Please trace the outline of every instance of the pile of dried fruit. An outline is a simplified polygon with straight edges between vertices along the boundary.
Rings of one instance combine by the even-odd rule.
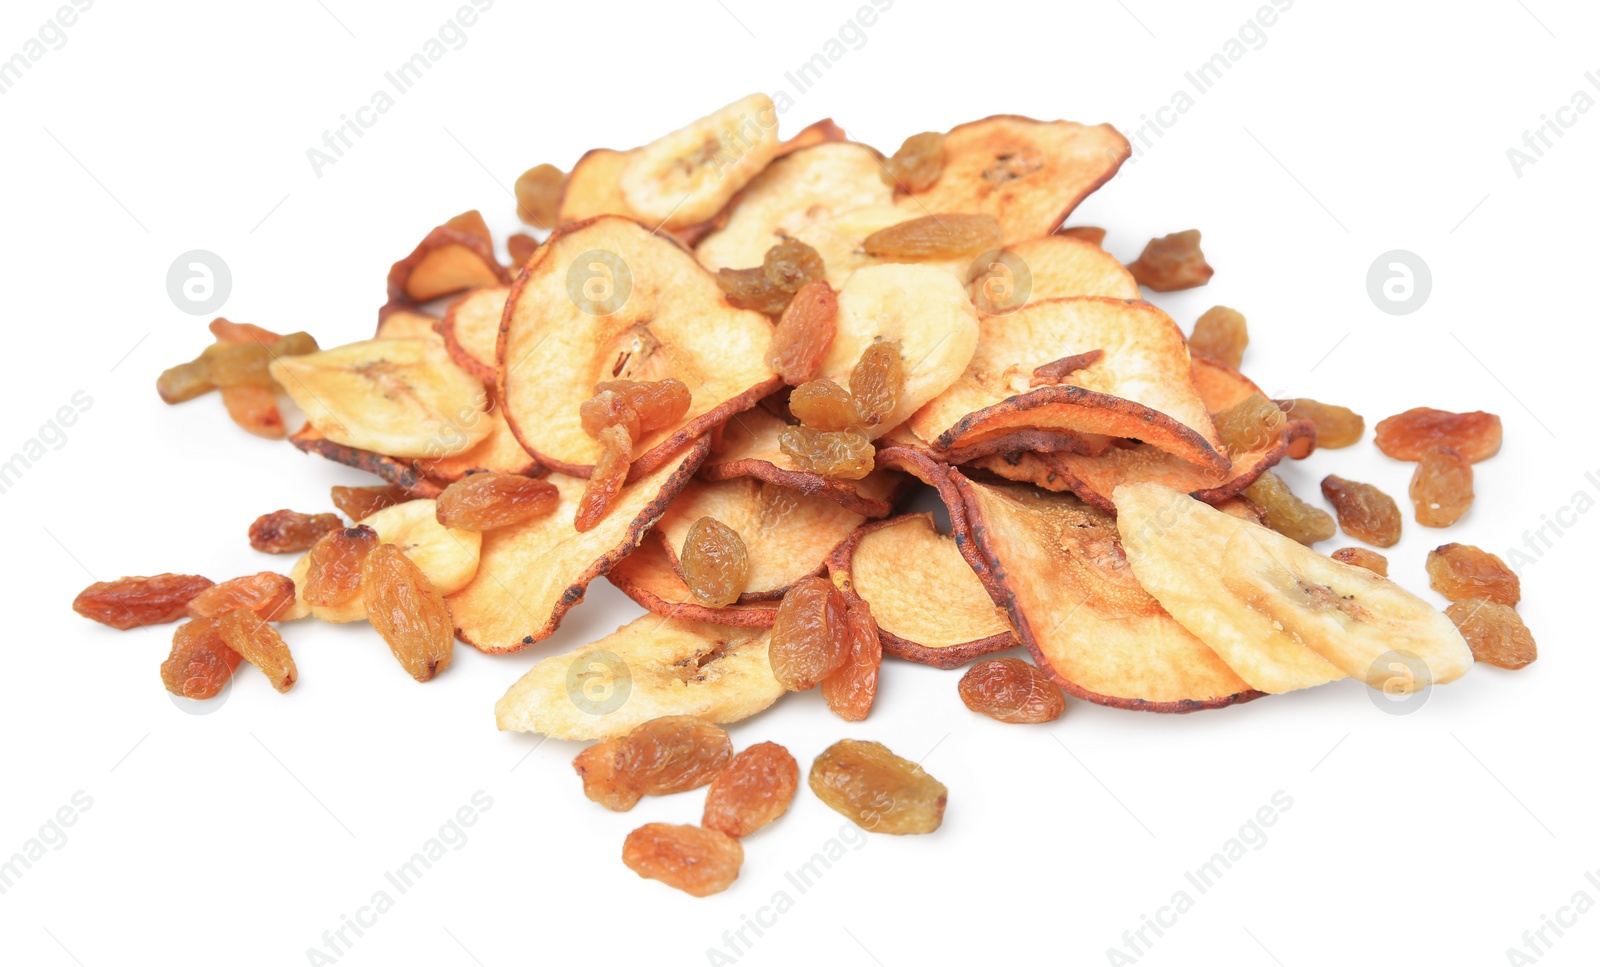
[[[642,826],[624,846],[628,866],[699,896],[727,887],[743,862],[739,839],[782,815],[799,782],[794,758],[770,743],[734,755],[720,724],[748,718],[790,691],[818,688],[840,718],[860,722],[872,711],[884,655],[950,669],[1021,644],[1034,659],[994,658],[973,664],[954,689],[968,708],[1009,724],[1054,721],[1072,697],[1153,712],[1210,709],[1352,676],[1393,692],[1392,655],[1413,658],[1426,672],[1398,690],[1454,680],[1478,660],[1514,669],[1534,660],[1515,578],[1493,554],[1449,543],[1428,559],[1433,586],[1454,602],[1446,614],[1388,580],[1385,557],[1366,547],[1312,550],[1340,531],[1378,549],[1396,544],[1405,514],[1373,485],[1329,475],[1320,488],[1334,515],[1292,493],[1274,466],[1361,440],[1365,421],[1350,409],[1307,399],[1272,400],[1239,371],[1249,338],[1244,315],[1221,305],[1199,317],[1190,336],[1140,294],[1204,285],[1213,274],[1193,229],[1155,239],[1126,267],[1101,248],[1105,230],[1062,223],[1128,156],[1128,143],[1112,128],[999,116],[911,137],[889,158],[824,121],[780,142],[771,101],[755,94],[639,149],[585,153],[569,174],[541,164],[516,181],[519,215],[549,237],[512,236],[508,268],[476,211],[446,221],[392,268],[375,338],[324,350],[309,337],[216,320],[216,345],[160,376],[162,398],[176,404],[218,387],[233,419],[257,434],[283,436],[285,401],[305,415],[294,446],[378,475],[384,486],[333,489],[338,514],[272,511],[248,529],[252,548],[301,555],[293,567],[223,581],[171,574],[92,585],[73,607],[116,629],[180,620],[161,677],[175,695],[212,698],[244,659],[287,692],[298,674],[278,625],[296,620],[370,621],[409,675],[426,682],[449,665],[455,640],[489,653],[517,652],[548,637],[602,575],[651,613],[572,653],[544,658],[495,707],[499,727],[596,742],[576,760],[588,796],[610,808],[710,784],[702,827]],[[1499,418],[1416,408],[1377,424],[1377,447],[1417,466],[1409,494],[1420,526],[1453,525],[1473,503],[1472,465],[1499,450]],[[875,743],[844,741],[826,751],[810,772],[815,794],[853,819],[895,803],[865,826],[887,832],[930,832],[942,816],[945,788]],[[950,514],[948,534],[926,513],[897,513],[918,491],[935,493]]]

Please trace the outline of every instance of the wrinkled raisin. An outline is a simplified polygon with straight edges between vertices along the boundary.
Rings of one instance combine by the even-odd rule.
[[[1364,433],[1364,420],[1360,415],[1345,407],[1332,404],[1324,404],[1308,397],[1276,401],[1291,420],[1309,420],[1316,428],[1316,447],[1323,449],[1338,449],[1348,447],[1359,441]]]
[[[623,393],[608,390],[597,392],[595,396],[581,404],[579,409],[581,425],[589,436],[598,439],[600,432],[609,426],[621,426],[627,431],[630,439],[639,439],[642,435],[639,415],[628,403],[628,397]]]
[[[1414,505],[1417,523],[1429,527],[1448,527],[1460,519],[1471,507],[1474,497],[1472,464],[1453,449],[1446,447],[1433,447],[1423,453],[1418,461],[1409,486],[1409,496]]]
[[[1208,264],[1200,247],[1201,232],[1191,229],[1152,239],[1146,246],[1138,259],[1126,266],[1140,285],[1158,292],[1175,291],[1205,285],[1215,272]]]
[[[217,622],[225,645],[266,674],[275,690],[285,694],[297,681],[297,669],[287,646],[277,631],[249,609],[238,609],[226,613]]]
[[[241,660],[240,655],[227,646],[222,637],[217,619],[195,618],[175,628],[170,654],[161,666],[161,676],[166,689],[174,695],[197,700],[211,699],[220,693]]]
[[[1512,607],[1520,601],[1520,579],[1498,556],[1471,545],[1450,542],[1429,552],[1426,562],[1431,587],[1451,601],[1459,602],[1471,599],[1484,599]]]
[[[769,645],[769,658],[775,678],[788,690],[801,691],[813,688],[844,664],[851,655],[851,637],[847,626],[844,598],[826,577],[811,576],[794,583],[785,594],[778,610]]]
[[[1402,515],[1395,501],[1375,486],[1330,475],[1321,482],[1322,495],[1334,506],[1340,527],[1348,534],[1378,547],[1391,547],[1399,541],[1402,525]]]
[[[737,879],[743,860],[743,849],[739,841],[717,830],[695,826],[649,823],[630,833],[623,844],[623,863],[643,878],[656,880],[696,897],[704,897],[724,891]]]
[[[846,721],[862,721],[867,718],[875,698],[883,652],[876,622],[871,613],[870,605],[862,598],[848,603],[845,614],[845,627],[849,650],[845,663],[822,680],[821,687],[823,696],[830,709]]]
[[[152,576],[130,576],[107,582],[95,582],[78,594],[72,604],[73,610],[82,616],[119,630],[176,621],[189,615],[188,605],[198,595],[214,586],[211,580],[202,576],[165,573]]]
[[[386,642],[401,665],[417,681],[426,682],[448,667],[453,655],[454,625],[444,597],[399,547],[393,544],[380,544],[368,554],[362,568],[360,588],[368,620]]]
[[[769,248],[763,259],[762,271],[768,281],[781,290],[793,294],[806,284],[823,278],[825,270],[822,258],[816,250],[798,239],[787,238],[780,243]]]
[[[769,280],[761,267],[742,269],[723,268],[718,271],[716,280],[731,305],[739,308],[752,310],[775,316],[780,315],[790,303],[794,294],[775,285]]]
[[[801,287],[784,310],[774,331],[765,362],[790,386],[797,386],[815,378],[831,346],[836,331],[837,295],[826,281],[813,281]]]
[[[831,746],[815,759],[808,778],[809,787],[824,803],[866,831],[897,835],[935,832],[940,827],[947,800],[947,788],[915,763],[897,756],[878,742],[845,739]]]
[[[335,506],[353,521],[357,522],[379,510],[414,499],[413,495],[401,487],[390,485],[359,487],[337,486],[331,487],[331,499]]]
[[[1212,416],[1219,439],[1235,455],[1269,448],[1275,445],[1286,421],[1283,411],[1259,393],[1253,393],[1233,406]]]
[[[1453,449],[1470,462],[1475,463],[1493,456],[1500,449],[1503,432],[1499,416],[1480,411],[1457,413],[1421,407],[1381,420],[1375,430],[1375,441],[1380,450],[1396,460],[1417,461],[1432,447],[1441,446]]]
[[[736,839],[749,835],[780,818],[787,810],[798,788],[798,763],[781,744],[763,742],[747,748],[734,757],[713,780],[708,791],[701,824],[704,828],[717,830]]]
[[[1236,310],[1221,305],[1213,307],[1202,314],[1196,322],[1189,343],[1190,351],[1213,361],[1236,369],[1240,367],[1248,342],[1248,331],[1245,317]]]
[[[681,421],[691,405],[692,397],[687,385],[674,377],[655,381],[618,380],[601,382],[597,386],[597,393],[616,393],[623,397],[628,408],[638,415],[639,433],[646,433],[672,426]]]
[[[479,532],[525,522],[554,513],[559,501],[559,492],[555,486],[545,481],[515,474],[473,473],[451,484],[436,498],[436,520],[446,527]]]
[[[266,345],[273,344],[284,337],[280,334],[253,324],[236,322],[220,317],[208,324],[209,330],[219,342],[240,344],[255,343]]]
[[[216,387],[211,380],[209,363],[204,357],[171,367],[163,372],[157,378],[157,390],[162,400],[169,404],[182,403],[208,393]]]
[[[824,431],[802,426],[784,428],[780,435],[780,450],[792,458],[802,470],[844,479],[861,479],[871,472],[875,464],[876,452],[870,440],[860,434],[849,431]]]
[[[222,400],[230,418],[237,425],[254,435],[269,439],[282,439],[287,432],[273,392],[270,388],[250,385],[222,386],[221,391]]]
[[[868,255],[892,259],[942,259],[999,247],[1003,237],[997,220],[993,215],[948,213],[920,217],[886,227],[867,236],[861,246]]]
[[[818,430],[829,431],[853,430],[858,426],[861,418],[856,401],[850,392],[829,379],[814,379],[795,388],[789,398],[789,412],[804,425]]]
[[[623,739],[615,738],[599,742],[578,753],[573,762],[574,768],[581,778],[586,797],[609,810],[621,812],[631,810],[643,795],[616,774],[616,752]]]
[[[935,184],[942,173],[944,162],[944,134],[937,132],[924,132],[907,137],[896,153],[884,163],[880,176],[885,183],[911,193],[923,191]]]
[[[691,526],[679,556],[684,580],[696,600],[708,607],[720,608],[732,605],[745,590],[748,576],[748,560],[745,546],[739,534],[727,525],[708,516],[702,516]]]
[[[189,612],[192,616],[216,618],[234,610],[249,610],[265,621],[275,620],[278,614],[294,601],[295,584],[288,576],[267,571],[228,580],[205,590],[189,602]]]
[[[1058,229],[1055,234],[1076,238],[1097,246],[1102,246],[1107,233],[1105,228],[1089,226],[1075,226]]]
[[[341,528],[320,538],[310,550],[307,569],[300,592],[301,599],[314,606],[327,607],[342,604],[354,598],[361,591],[362,571],[367,557],[379,543],[378,533],[369,525],[359,524],[351,528]]]
[[[1300,500],[1280,477],[1269,471],[1264,473],[1244,492],[1244,496],[1261,507],[1266,516],[1266,525],[1281,534],[1308,546],[1331,537],[1338,531],[1331,515]]]
[[[297,553],[306,551],[324,534],[342,527],[343,521],[335,514],[306,514],[286,509],[280,509],[257,518],[249,527],[248,538],[253,549],[269,553]]]
[[[565,176],[561,169],[549,164],[541,164],[527,170],[517,178],[514,187],[519,219],[525,223],[544,229],[556,228],[560,203],[564,192]]]
[[[1333,559],[1351,565],[1364,568],[1381,576],[1388,576],[1388,562],[1385,556],[1369,549],[1356,547],[1348,547],[1339,549],[1330,555]]]
[[[714,724],[691,715],[662,716],[641,724],[629,732],[615,750],[614,772],[617,779],[643,795],[660,796],[696,789],[709,784],[732,757],[731,744],[726,732]]]
[[[626,429],[620,426],[612,426],[601,431],[599,438],[602,450],[582,493],[575,514],[574,526],[577,531],[585,532],[597,526],[604,518],[618,498],[626,480],[632,458],[632,442]]]
[[[257,343],[218,344],[208,353],[211,381],[216,387],[247,386],[270,387],[273,382],[267,367],[272,360],[285,356],[303,355],[317,351],[318,347],[314,338],[303,332],[296,332],[267,344]]]
[[[896,408],[904,383],[903,364],[898,342],[878,341],[867,347],[852,371],[850,378],[850,390],[863,425],[869,427],[876,426]]]
[[[508,252],[514,267],[522,265],[529,261],[537,250],[540,243],[531,236],[517,232],[507,237],[506,242]]]
[[[1062,358],[1036,367],[1032,372],[1030,386],[1056,385],[1071,374],[1100,362],[1105,355],[1103,350],[1096,349]]]
[[[1519,614],[1509,606],[1488,600],[1470,599],[1451,604],[1445,612],[1456,625],[1477,661],[1512,670],[1524,667],[1537,659],[1536,643]]]
[[[1065,710],[1065,698],[1060,688],[1034,665],[1016,658],[999,658],[978,662],[963,675],[958,684],[958,691],[963,702],[968,708],[1002,722],[1016,724],[1037,724],[1055,720]]]

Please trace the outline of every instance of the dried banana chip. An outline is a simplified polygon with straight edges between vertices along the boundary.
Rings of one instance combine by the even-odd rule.
[[[776,108],[767,94],[752,94],[630,153],[619,175],[619,190],[629,209],[652,227],[672,230],[702,223],[716,215],[734,194],[763,169],[776,156],[780,146]]]

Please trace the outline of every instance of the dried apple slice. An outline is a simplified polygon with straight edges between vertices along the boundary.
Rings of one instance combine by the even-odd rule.
[[[472,290],[452,303],[438,326],[438,333],[443,339],[450,356],[462,369],[491,385],[496,379],[495,354],[501,322],[510,286],[489,286]]]
[[[542,463],[569,474],[588,476],[601,448],[583,429],[578,411],[600,381],[680,379],[691,389],[691,405],[681,421],[636,441],[633,474],[646,474],[663,464],[690,441],[774,391],[782,382],[764,361],[774,328],[765,315],[729,306],[713,278],[682,248],[626,219],[608,216],[557,231],[528,265],[513,287],[499,339],[500,393],[507,419],[521,444]]]
[[[1148,303],[1093,297],[1039,300],[1011,314],[980,319],[978,349],[960,380],[913,415],[911,429],[938,448],[950,449],[1023,428],[1072,430],[1081,433],[1138,439],[1187,460],[1221,479],[1229,467],[1206,408],[1192,385],[1188,350],[1181,331],[1163,312]],[[1034,371],[1040,366],[1094,350],[1104,352],[1096,362],[1066,374],[1058,384],[1032,387]]]
[[[455,366],[443,348],[427,341],[411,339],[374,339],[300,356],[278,358],[269,365],[271,375],[306,415],[307,421],[329,440],[343,445],[398,457],[435,457],[468,449],[488,435],[489,423],[481,418],[486,401],[483,385]]]
[[[978,657],[1020,645],[1002,611],[998,610],[976,574],[964,558],[954,537],[939,533],[932,515],[919,512],[865,525],[829,556],[830,579],[845,592],[864,599],[871,607],[885,651],[903,659],[942,668],[954,668]]]
[[[435,497],[442,491],[443,485],[427,478],[415,466],[413,461],[400,459],[337,443],[328,439],[314,427],[308,424],[290,436],[289,441],[302,452],[316,454],[329,460],[373,474],[419,497]]]
[[[375,337],[381,339],[416,339],[443,344],[437,329],[438,320],[428,314],[411,309],[400,307],[387,307],[388,311],[381,313]]]
[[[510,274],[496,259],[492,243],[486,232],[462,228],[449,223],[433,228],[409,255],[392,266],[388,278],[389,306],[399,306],[421,303],[467,289],[509,283]]]
[[[776,620],[778,601],[760,601],[717,608],[704,606],[696,600],[676,570],[663,537],[657,530],[646,535],[639,547],[614,566],[606,576],[607,580],[638,604],[654,614],[686,621],[700,621],[740,627],[771,627]]]
[[[722,448],[707,461],[701,476],[712,481],[751,477],[810,495],[823,497],[867,518],[885,518],[892,510],[892,501],[905,479],[895,473],[878,470],[859,480],[847,480],[828,477],[798,468],[793,459],[781,451],[779,436],[788,424],[762,407],[737,415],[722,427]]]
[[[791,585],[803,578],[821,572],[827,555],[854,532],[866,518],[827,498],[805,494],[791,488],[752,477],[739,477],[717,482],[693,482],[686,487],[660,521],[657,530],[666,539],[668,554],[681,575],[678,555],[694,522],[708,515],[738,533],[746,549],[749,576],[739,602],[780,599]]]
[[[785,691],[774,677],[768,659],[769,631],[662,618],[646,614],[606,636],[572,652],[543,659],[517,681],[495,704],[496,723],[501,731],[534,731],[563,740],[597,740],[623,734],[646,721],[668,715],[692,715],[720,725],[740,721],[771,706]]]
[[[1013,115],[999,115],[953,127],[945,136],[943,172],[930,188],[901,199],[901,206],[920,215],[932,212],[988,213],[999,219],[1006,244],[1047,235],[1060,227],[1080,202],[1114,175],[1131,152],[1127,140],[1109,124],[1089,126],[1066,121],[1045,122]]]
[[[1042,669],[1071,694],[1108,706],[1158,712],[1186,712],[1220,707],[1259,697],[1219,656],[1170,616],[1139,584],[1122,553],[1115,519],[1067,494],[1046,493],[1026,485],[980,483],[951,470],[950,478],[966,505],[971,520],[974,543],[988,565],[986,581],[992,596],[1004,605],[1019,635]]]
[[[540,519],[485,532],[478,575],[471,583],[447,598],[460,640],[487,653],[516,652],[554,633],[566,612],[582,601],[587,585],[629,554],[664,512],[704,460],[710,443],[702,438],[657,469],[623,488],[607,515],[592,530],[577,532],[572,523],[585,481],[554,473],[548,479],[559,490],[560,502],[553,513]]]
[[[1008,314],[1030,302],[1056,298],[1095,296],[1127,300],[1140,299],[1139,285],[1123,265],[1096,245],[1075,237],[1063,235],[1049,235],[1014,243],[986,258],[975,262],[969,274],[969,293],[975,305],[985,314]]]
[[[777,112],[767,94],[750,94],[631,153],[619,176],[619,190],[629,209],[652,226],[671,230],[702,223],[714,217],[731,197],[774,159],[780,147]]]

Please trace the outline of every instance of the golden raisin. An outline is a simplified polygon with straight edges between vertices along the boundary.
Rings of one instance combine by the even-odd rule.
[[[815,378],[828,352],[835,334],[837,311],[837,295],[827,282],[818,280],[802,285],[783,312],[774,331],[765,362],[790,386],[797,386]]]
[[[789,396],[789,412],[804,425],[818,430],[831,431],[853,430],[859,425],[861,417],[855,399],[850,392],[829,379],[819,378],[805,383],[795,388]]]
[[[675,425],[681,421],[691,405],[692,397],[687,385],[674,377],[655,381],[614,380],[597,384],[597,393],[615,393],[622,397],[627,408],[637,415],[640,435]]]
[[[866,254],[882,258],[919,260],[924,259],[943,259],[999,247],[1003,237],[998,221],[994,216],[985,214],[952,214],[926,215],[887,227],[868,235],[861,245]]]
[[[204,357],[179,364],[162,372],[157,379],[157,390],[162,400],[170,405],[188,401],[209,392],[216,387],[211,380],[209,363]]]
[[[1188,344],[1192,352],[1218,363],[1237,369],[1241,365],[1248,342],[1248,332],[1245,317],[1236,310],[1221,305],[1213,307],[1202,314],[1196,322]]]
[[[1138,259],[1126,266],[1140,285],[1158,292],[1175,291],[1205,285],[1215,272],[1208,264],[1200,247],[1201,232],[1191,229],[1152,239],[1146,246]]]
[[[161,676],[166,689],[172,694],[196,700],[210,699],[220,693],[241,660],[240,654],[227,647],[221,635],[219,622],[215,619],[195,618],[175,628],[170,654],[161,666]]]
[[[335,514],[306,514],[286,509],[280,509],[257,518],[250,526],[248,534],[250,544],[255,550],[275,554],[305,552],[323,535],[342,527],[344,522]]]
[[[577,506],[574,523],[575,529],[580,532],[591,530],[604,518],[618,498],[626,481],[632,457],[632,442],[626,429],[620,425],[604,428],[598,436],[603,450],[593,469]]]
[[[148,577],[140,576],[123,577],[111,582],[95,582],[78,594],[72,604],[73,610],[82,616],[119,630],[176,621],[189,615],[188,605],[198,595],[214,586],[211,580],[202,576],[165,573]]]
[[[521,523],[554,513],[559,501],[559,490],[549,482],[516,474],[473,473],[449,485],[436,500],[436,520],[446,527],[479,532]]]
[[[249,343],[256,343],[267,345],[274,343],[283,338],[280,334],[253,324],[236,322],[220,317],[208,324],[208,329],[219,342],[244,344]]]
[[[947,789],[917,764],[897,756],[880,743],[845,739],[829,747],[814,762],[807,780],[812,790],[825,804],[867,831],[896,835],[930,833],[939,828],[946,805]]]
[[[513,267],[523,265],[530,259],[539,247],[539,242],[531,236],[517,232],[507,237],[506,242],[508,253],[513,264]]]
[[[768,279],[762,267],[742,269],[723,268],[718,271],[716,280],[730,304],[739,308],[752,310],[775,316],[780,315],[792,301],[794,294],[775,285]]]
[[[1261,507],[1266,517],[1266,525],[1281,534],[1308,546],[1334,536],[1337,530],[1333,516],[1300,500],[1280,477],[1269,471],[1264,473],[1242,493],[1245,497]]]
[[[701,824],[704,828],[717,830],[736,839],[746,836],[774,822],[786,812],[798,788],[798,763],[781,744],[763,742],[747,748],[734,757],[713,780],[708,791]]]
[[[651,823],[632,831],[625,840],[622,859],[625,865],[643,878],[656,880],[696,897],[704,897],[724,891],[737,879],[743,860],[743,849],[739,841],[717,830],[695,826]]]
[[[192,616],[214,618],[236,610],[249,610],[264,620],[271,621],[295,599],[295,584],[288,576],[268,571],[227,580],[205,590],[189,602],[188,610]]]
[[[1275,445],[1286,421],[1284,412],[1259,393],[1253,393],[1233,406],[1212,416],[1220,441],[1235,455],[1269,448]]]
[[[1475,463],[1493,456],[1500,448],[1502,440],[1502,425],[1499,416],[1480,411],[1457,413],[1421,407],[1381,420],[1375,430],[1375,441],[1380,450],[1394,459],[1409,461],[1420,460],[1427,451],[1436,446],[1444,446],[1454,450],[1470,462]]]
[[[709,784],[732,757],[731,744],[726,732],[712,723],[691,715],[661,716],[641,724],[629,732],[616,748],[613,769],[617,779],[643,795],[660,796],[696,789]]]
[[[860,415],[861,424],[868,427],[876,426],[895,409],[904,385],[903,363],[898,342],[878,341],[867,347],[851,373],[850,380],[850,391]]]
[[[282,439],[287,432],[273,392],[269,387],[249,385],[221,386],[222,400],[231,420],[248,432],[267,439]]]
[[[1351,565],[1364,568],[1381,576],[1388,576],[1388,562],[1385,556],[1369,549],[1356,547],[1348,547],[1339,549],[1330,555],[1333,559]]]
[[[1430,551],[1426,561],[1431,587],[1451,601],[1459,602],[1471,599],[1484,599],[1512,607],[1520,601],[1520,579],[1498,556],[1471,545],[1450,542]]]
[[[1402,515],[1395,501],[1375,486],[1330,475],[1321,482],[1322,495],[1334,506],[1340,527],[1348,534],[1378,547],[1391,547],[1399,541],[1402,525]]]
[[[211,383],[218,387],[246,385],[269,386],[273,383],[267,368],[270,360],[266,346],[257,343],[243,344],[219,344],[207,350]]]
[[[944,134],[937,132],[924,132],[908,137],[892,157],[885,162],[880,176],[885,183],[911,193],[923,191],[935,184],[942,173],[944,162]]]
[[[369,525],[359,524],[351,528],[341,528],[320,538],[310,550],[307,569],[300,592],[301,598],[311,605],[324,607],[342,604],[354,598],[361,590],[363,567],[368,556],[379,543],[377,532]]]
[[[702,516],[690,528],[679,557],[684,580],[696,600],[708,607],[721,608],[734,604],[745,589],[748,576],[748,561],[745,546],[739,534],[727,525],[708,516]]]
[[[876,452],[870,440],[860,434],[849,431],[824,431],[804,426],[790,426],[780,433],[780,450],[792,458],[802,470],[844,479],[861,479],[871,472],[875,464]]]
[[[368,620],[389,646],[402,667],[417,681],[426,682],[448,667],[453,657],[454,625],[445,598],[399,547],[393,544],[380,544],[367,555],[361,571],[361,593]]]
[[[297,681],[297,669],[287,646],[277,631],[248,608],[228,611],[218,621],[219,631],[226,646],[266,674],[275,690],[285,694]]]
[[[1448,527],[1460,519],[1471,507],[1474,497],[1472,464],[1452,448],[1437,446],[1429,448],[1419,459],[1409,486],[1409,496],[1414,506],[1417,522],[1426,527]]]
[[[629,811],[643,795],[618,776],[615,769],[616,751],[623,739],[613,738],[596,743],[579,753],[573,761],[574,768],[581,778],[586,797],[612,811]]]
[[[642,435],[639,414],[629,406],[628,397],[620,392],[607,390],[597,392],[595,396],[581,404],[579,409],[581,425],[588,435],[597,439],[601,431],[610,426],[621,426],[627,431],[630,439],[639,439]]]
[[[564,192],[565,176],[561,169],[549,164],[541,164],[527,170],[517,178],[514,187],[519,219],[525,223],[544,229],[556,228],[560,203]]]
[[[1065,698],[1060,688],[1034,665],[1016,658],[999,658],[977,662],[959,679],[958,690],[962,701],[970,709],[1005,723],[1020,724],[1035,724],[1056,720],[1065,709]]]
[[[793,294],[806,284],[823,278],[825,269],[821,256],[815,249],[798,239],[788,238],[770,248],[764,255],[762,270],[766,278],[771,284],[784,291]]]
[[[1520,616],[1513,608],[1489,600],[1469,599],[1450,604],[1445,613],[1457,626],[1477,661],[1512,670],[1524,667],[1537,659],[1536,643]]]
[[[876,622],[866,601],[858,598],[848,604],[845,613],[845,629],[849,647],[848,655],[843,665],[823,679],[821,685],[822,694],[830,709],[846,721],[862,721],[867,718],[875,698],[883,652]]]
[[[851,637],[847,626],[844,598],[826,577],[811,576],[802,579],[790,587],[779,606],[769,645],[769,659],[778,682],[790,691],[804,691],[816,686],[845,663],[851,657]]]
[[[473,209],[464,212],[452,217],[445,222],[443,226],[486,240],[491,240],[490,231],[480,211]]]
[[[331,488],[331,499],[335,506],[353,521],[357,522],[381,509],[414,499],[413,495],[403,488],[391,485],[360,487],[335,486]]]
[[[1107,233],[1105,228],[1089,226],[1075,226],[1058,229],[1055,234],[1076,238],[1097,246],[1102,246]]]
[[[1296,398],[1277,402],[1291,420],[1308,420],[1316,427],[1316,447],[1324,449],[1338,449],[1348,447],[1359,441],[1364,433],[1364,419],[1353,411],[1343,406],[1322,403],[1309,398]]]

